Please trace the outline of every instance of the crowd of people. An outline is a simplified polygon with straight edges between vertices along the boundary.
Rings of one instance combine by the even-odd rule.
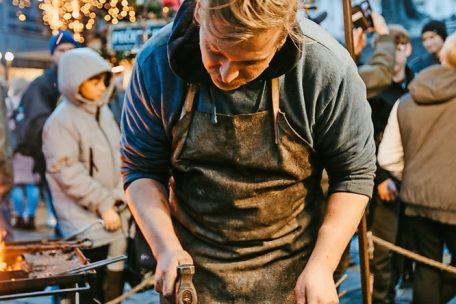
[[[240,1],[190,0],[183,2],[174,20],[146,43],[138,55],[126,94],[115,92],[116,78],[108,62],[95,51],[76,42],[70,32],[62,31],[51,38],[49,51],[54,64],[32,83],[16,78],[9,89],[4,82],[0,87],[4,123],[0,129],[0,195],[4,198],[0,228],[8,234],[11,225],[19,229],[34,229],[35,212],[40,201],[46,202],[49,223],[61,238],[90,226],[80,237],[92,240],[93,247],[82,251],[92,261],[125,254],[132,221],[140,228],[156,260],[155,288],[164,299],[173,296],[178,264],[195,264],[194,283],[201,303],[338,303],[338,295],[333,275],[366,207],[369,228],[374,235],[441,262],[445,246],[452,255],[451,264],[456,266],[456,206],[451,182],[455,171],[452,116],[456,109],[456,34],[448,33],[444,22],[432,20],[423,24],[421,38],[426,54],[410,59],[413,52],[410,34],[400,24],[388,24],[381,15],[373,13],[373,53],[365,63],[358,61],[367,43],[366,31],[360,28],[353,29],[355,60],[323,29],[307,19],[297,19],[298,1]],[[413,287],[413,303],[446,303],[456,295],[456,277],[396,255],[382,246],[375,245],[371,269],[373,276],[373,303],[395,303],[395,288],[399,282],[410,281]],[[92,297],[102,302],[118,297],[123,291],[125,262],[118,262],[98,271],[93,295],[86,295],[82,303],[92,303]],[[321,189],[323,169],[328,174],[328,191]],[[124,105],[121,120],[119,112],[119,98]]]

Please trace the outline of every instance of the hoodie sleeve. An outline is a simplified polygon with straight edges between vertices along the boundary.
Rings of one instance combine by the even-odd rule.
[[[138,61],[133,71],[129,86],[126,92],[122,121],[121,147],[122,167],[122,175],[125,189],[134,181],[142,178],[153,179],[165,185],[167,184],[169,176],[170,162],[170,147],[169,140],[164,129],[162,118],[162,109],[159,97],[152,97],[147,88],[155,88],[155,96],[160,96],[159,91],[158,77],[154,72],[153,68],[149,69],[153,65],[149,64],[145,65],[146,73],[142,72],[143,65]]]
[[[51,176],[58,184],[63,192],[68,196],[74,199],[80,205],[95,213],[101,214],[114,206],[115,200],[113,192],[105,187],[97,180],[90,176],[89,171],[79,160],[79,148],[77,131],[68,126],[68,122],[64,122],[60,119],[51,116],[44,126],[43,135],[43,151],[46,159],[47,167],[47,174]]]
[[[335,93],[319,116],[315,129],[317,149],[320,153],[325,164],[329,179],[329,193],[342,192],[348,192],[371,196],[376,166],[375,147],[373,136],[373,128],[370,116],[370,108],[365,95],[364,85],[353,65],[347,65],[345,71],[341,72],[338,87]]]
[[[390,35],[384,35],[379,37],[378,43],[371,58],[369,59],[368,63],[359,67],[358,71],[366,86],[367,92],[367,98],[371,98],[379,93],[390,85],[392,81],[394,71],[395,59],[395,51],[396,53],[393,37]]]

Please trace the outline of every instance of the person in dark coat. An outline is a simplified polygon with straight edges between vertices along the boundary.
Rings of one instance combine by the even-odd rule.
[[[426,49],[427,53],[416,58],[410,62],[411,69],[416,73],[418,73],[422,70],[432,65],[440,64],[439,54],[441,50],[445,40],[447,36],[447,31],[445,23],[441,21],[435,20],[431,20],[423,26],[421,33],[421,37],[423,45]]]
[[[42,150],[42,133],[45,122],[55,108],[59,99],[60,95],[57,84],[57,66],[62,55],[67,51],[80,46],[73,38],[72,34],[67,31],[62,31],[50,38],[49,49],[53,62],[52,66],[46,70],[43,74],[30,83],[27,89],[22,96],[20,104],[23,109],[24,117],[22,121],[17,121],[16,128],[16,152],[32,157],[34,161],[33,167],[33,171],[39,174],[42,185],[41,186],[42,192],[48,208],[52,210],[52,206],[51,199],[45,177],[46,169],[45,159]],[[50,212],[48,218],[48,222],[53,222],[53,217]]]
[[[10,240],[11,236],[11,227],[8,216],[9,216],[7,211],[8,207],[6,200],[6,197],[13,185],[13,176],[12,157],[13,155],[8,133],[8,126],[7,122],[5,98],[6,95],[5,88],[0,84],[0,241]]]
[[[62,55],[69,50],[80,46],[73,38],[70,32],[64,31],[54,36],[50,39],[50,43],[49,50],[54,64],[49,68],[40,76],[31,82],[29,86],[22,96],[21,102],[24,112],[24,118],[18,125],[18,134],[19,134],[17,150],[26,155],[30,155],[34,157],[35,165],[35,171],[44,177],[46,169],[43,154],[41,150],[42,142],[41,136],[43,127],[46,120],[55,108],[60,96],[57,85],[57,66]]]

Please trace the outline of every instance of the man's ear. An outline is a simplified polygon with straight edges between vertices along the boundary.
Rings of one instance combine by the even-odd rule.
[[[200,23],[200,13],[201,5],[199,0],[197,0],[196,3],[196,4],[194,12],[194,18],[193,18],[195,23],[199,25]]]

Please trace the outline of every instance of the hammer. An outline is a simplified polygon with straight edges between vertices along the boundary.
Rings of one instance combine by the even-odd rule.
[[[195,273],[195,269],[194,265],[189,264],[177,265],[177,272],[178,276],[176,284],[175,295],[175,304],[197,304],[197,296],[195,288],[192,281],[193,274]]]

